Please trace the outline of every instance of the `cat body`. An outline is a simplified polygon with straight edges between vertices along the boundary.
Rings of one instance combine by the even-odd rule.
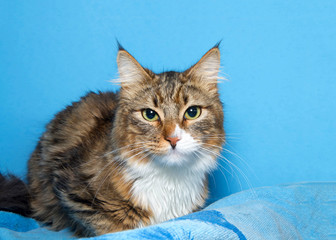
[[[199,62],[184,72],[167,72],[156,74],[144,68],[124,49],[120,48],[117,58],[121,88],[119,92],[109,92],[89,93],[79,101],[74,103],[56,115],[48,125],[29,161],[28,168],[28,185],[32,217],[48,225],[55,230],[71,228],[77,236],[92,236],[155,224],[193,212],[203,206],[208,193],[207,186],[207,174],[216,167],[216,157],[219,153],[224,142],[223,113],[217,90],[217,83],[219,67],[219,51],[217,46],[206,53]]]

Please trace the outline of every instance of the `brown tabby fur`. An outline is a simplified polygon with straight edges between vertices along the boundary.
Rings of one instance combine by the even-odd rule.
[[[219,59],[219,51],[217,46],[212,49],[195,65],[184,72],[167,72],[156,74],[140,66],[132,56],[123,49],[118,52],[118,63],[121,81],[121,91],[116,93],[108,92],[90,93],[56,115],[48,125],[29,161],[28,182],[31,199],[30,205],[33,212],[33,217],[57,230],[69,227],[79,236],[91,236],[149,225],[155,210],[140,204],[132,193],[132,186],[137,179],[130,180],[125,177],[125,171],[129,168],[129,164],[140,164],[144,166],[153,159],[150,157],[154,154],[159,156],[165,154],[165,148],[168,144],[166,137],[171,135],[174,131],[176,124],[194,136],[216,155],[220,152],[224,140],[223,113],[217,90],[217,77],[218,71],[210,72],[211,77],[203,76],[202,63],[212,57]],[[190,104],[202,107],[202,119],[191,121],[184,119],[183,115]],[[160,121],[148,122],[141,118],[141,110],[147,108],[155,109],[161,117]],[[203,182],[203,189],[201,193],[202,202],[194,205],[192,209],[196,210],[203,204],[207,194],[207,179],[205,175]],[[125,58],[135,71],[125,72],[123,64]],[[136,148],[140,145],[152,154],[145,154]],[[201,136],[217,136],[206,138]],[[129,82],[122,79],[130,79]]]

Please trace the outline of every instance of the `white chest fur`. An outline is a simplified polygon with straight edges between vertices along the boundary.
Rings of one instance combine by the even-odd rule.
[[[203,205],[204,199],[204,187],[206,174],[217,165],[216,164],[214,156],[204,153],[198,142],[190,135],[176,125],[175,132],[172,134],[180,139],[173,150],[168,143],[166,155],[154,157],[149,163],[141,164],[131,163],[126,174],[126,178],[134,183],[131,190],[134,200],[141,206],[152,211],[153,215],[151,219],[152,224],[158,223],[190,213],[198,207]]]
[[[198,206],[202,206],[204,200],[202,196],[204,192],[204,186],[205,172],[187,172],[180,169],[170,170],[171,171],[155,169],[157,171],[148,172],[144,175],[136,180],[132,188],[132,194],[136,201],[142,206],[151,210],[153,214],[151,220],[152,224],[158,223],[190,213]]]

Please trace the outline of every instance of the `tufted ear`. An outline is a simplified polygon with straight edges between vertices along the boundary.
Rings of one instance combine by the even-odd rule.
[[[124,89],[135,87],[147,80],[151,78],[150,77],[149,75],[142,66],[138,63],[134,57],[129,54],[126,50],[122,49],[118,52],[117,58],[117,62],[119,74],[119,82],[121,83],[121,87]]]
[[[220,62],[220,52],[218,48],[218,46],[215,46],[206,53],[196,64],[186,71],[187,76],[194,81],[200,81],[203,86],[207,88],[207,90],[212,91],[214,90],[217,91],[217,85],[218,79],[222,79],[217,75],[219,74]]]

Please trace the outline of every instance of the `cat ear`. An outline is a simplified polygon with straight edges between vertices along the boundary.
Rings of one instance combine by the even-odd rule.
[[[220,52],[218,48],[218,46],[215,46],[206,53],[196,64],[186,71],[187,76],[193,81],[199,81],[205,87],[210,91],[217,91],[217,83],[219,79],[221,79],[222,78],[218,76],[219,72],[220,64]]]
[[[121,83],[121,87],[124,88],[129,88],[133,86],[139,86],[139,84],[151,77],[149,75],[142,66],[138,63],[134,57],[129,54],[126,50],[122,49],[118,52],[117,58],[117,62],[119,74],[119,82]]]

